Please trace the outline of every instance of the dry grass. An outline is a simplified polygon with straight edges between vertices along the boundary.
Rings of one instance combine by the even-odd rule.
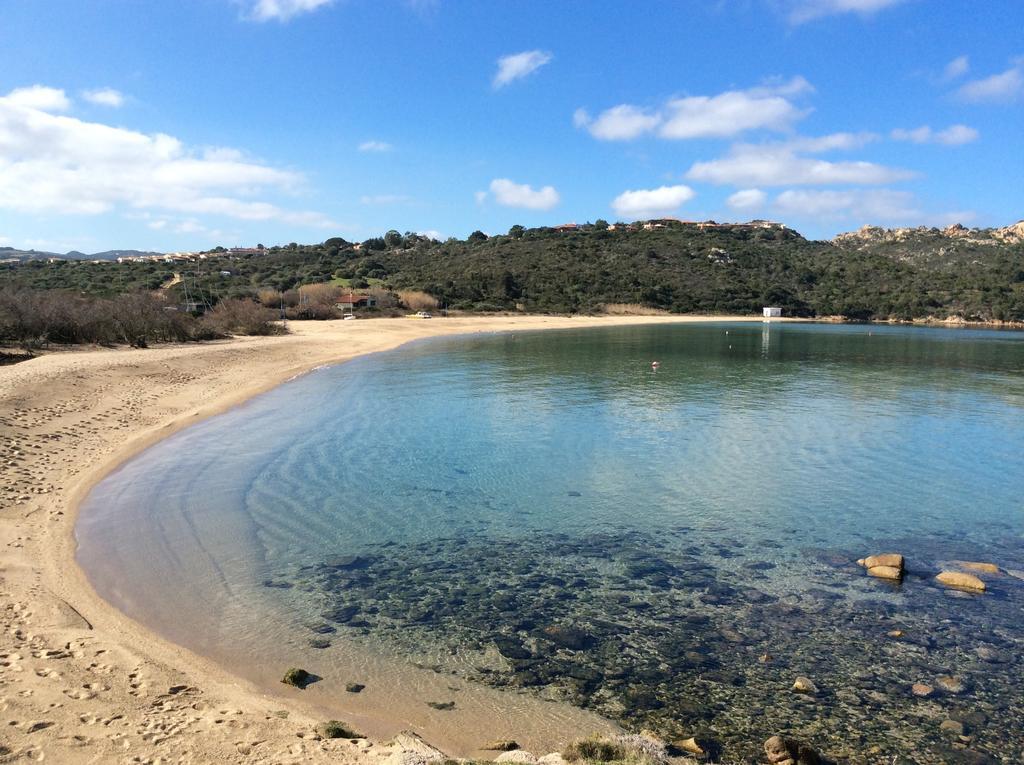
[[[401,304],[406,308],[412,311],[429,311],[436,310],[439,306],[437,299],[425,292],[414,290],[404,290],[398,292],[398,297]]]
[[[608,315],[625,316],[653,316],[670,315],[670,311],[636,304],[622,303],[607,303],[602,306],[603,312]]]

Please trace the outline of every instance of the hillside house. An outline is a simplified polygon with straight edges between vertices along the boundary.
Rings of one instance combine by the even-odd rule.
[[[352,293],[340,296],[335,303],[335,307],[339,310],[346,312],[350,312],[357,308],[371,308],[376,307],[377,303],[376,297],[369,295],[360,295]]]
[[[553,230],[561,232],[573,232],[578,231],[580,227],[576,222],[571,223],[561,224],[553,227]]]

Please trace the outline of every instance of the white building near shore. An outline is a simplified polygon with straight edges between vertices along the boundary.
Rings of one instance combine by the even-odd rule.
[[[763,307],[763,317],[767,319],[774,318],[778,318],[782,316],[782,307],[767,307]]]

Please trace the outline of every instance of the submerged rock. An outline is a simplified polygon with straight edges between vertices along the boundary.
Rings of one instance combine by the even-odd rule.
[[[791,690],[797,693],[812,695],[816,694],[818,690],[815,684],[807,677],[800,676],[796,678]]]
[[[363,691],[366,686],[362,684],[358,683],[351,682],[346,684],[346,692],[357,694]]]
[[[957,565],[972,571],[991,574],[1000,574],[1000,568],[996,564],[985,562],[957,561]]]
[[[552,625],[542,629],[543,637],[564,648],[572,650],[584,650],[592,644],[592,639],[587,633],[580,629],[572,626]]]
[[[819,765],[820,757],[814,749],[805,743],[776,734],[764,742],[764,750],[769,763],[773,765]]]
[[[966,687],[963,681],[957,677],[953,676],[942,676],[936,679],[936,684],[944,691],[951,694],[958,694],[965,691]]]
[[[955,737],[965,736],[966,729],[963,723],[959,721],[950,719],[945,719],[939,726],[940,732],[948,736]]]
[[[964,590],[982,592],[986,591],[986,584],[978,577],[968,573],[952,571],[942,571],[935,577],[937,581],[946,586]]]
[[[928,684],[920,683],[914,683],[911,688],[912,695],[922,698],[928,698],[934,694],[934,688]]]

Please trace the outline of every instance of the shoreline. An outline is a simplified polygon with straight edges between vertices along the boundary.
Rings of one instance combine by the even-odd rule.
[[[216,415],[319,366],[342,363],[365,354],[390,350],[413,340],[472,333],[637,325],[761,321],[761,317],[713,316],[531,317],[446,318],[427,322],[393,319],[301,323],[288,335],[140,349],[106,349],[55,353],[1,368],[0,423],[10,435],[0,456],[13,480],[4,480],[0,520],[2,592],[6,633],[16,637],[4,652],[24,691],[8,711],[14,720],[11,753],[48,754],[63,762],[112,761],[127,754],[161,754],[167,745],[200,761],[217,758],[244,762],[338,761],[340,754],[363,762],[389,756],[388,746],[370,742],[357,746],[343,740],[320,740],[311,729],[319,719],[297,691],[268,695],[218,665],[160,637],[101,599],[75,561],[77,507],[94,485],[134,455],[187,426]],[[54,677],[67,686],[52,694]],[[55,697],[59,706],[42,702]]]

